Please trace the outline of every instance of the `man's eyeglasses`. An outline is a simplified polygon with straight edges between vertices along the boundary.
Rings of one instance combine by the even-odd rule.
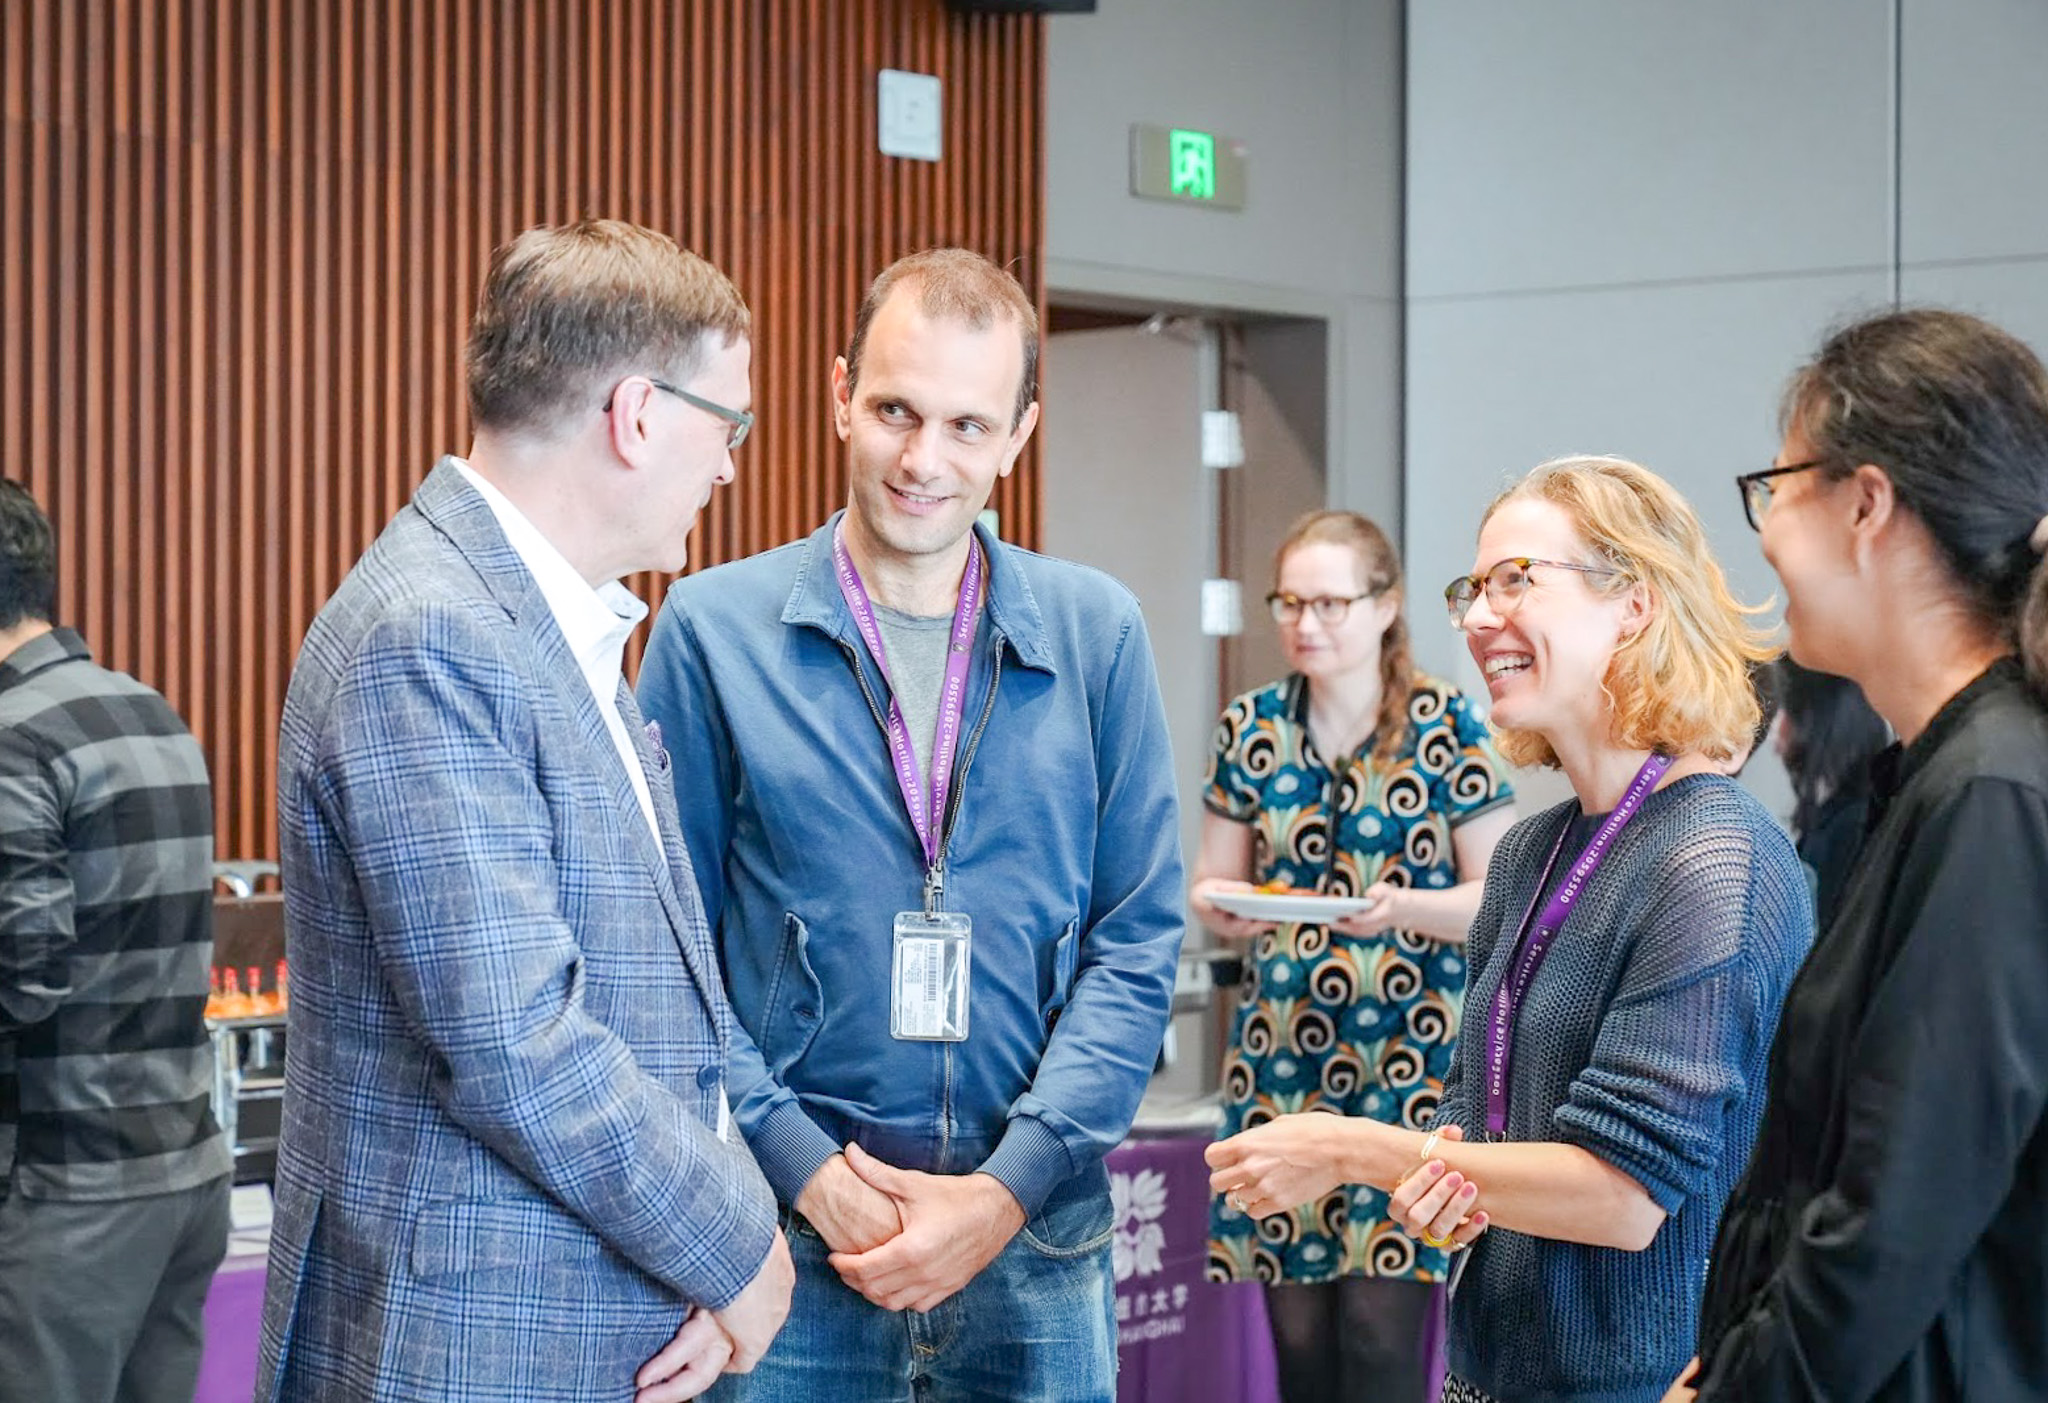
[[[648,377],[649,383],[659,390],[675,396],[687,403],[723,419],[730,425],[726,447],[729,452],[737,450],[746,440],[755,421],[755,416],[750,412],[731,408],[681,389],[658,379]],[[610,413],[614,400],[609,397],[602,407],[602,412]]]
[[[1482,575],[1471,575],[1454,579],[1443,591],[1453,627],[1463,631],[1468,610],[1483,592],[1497,616],[1506,617],[1519,607],[1533,581],[1530,572],[1532,567],[1555,568],[1593,576],[1609,576],[1623,573],[1619,569],[1532,558],[1509,558],[1498,562]]]
[[[1742,499],[1746,517],[1753,530],[1760,531],[1760,522],[1769,510],[1774,495],[1773,478],[1827,466],[1831,460],[1821,459],[1772,468],[1739,476],[1736,480]]]
[[[1382,587],[1351,596],[1328,595],[1305,598],[1289,593],[1275,591],[1266,595],[1266,602],[1276,622],[1289,625],[1299,623],[1305,611],[1312,611],[1317,620],[1327,626],[1334,627],[1343,623],[1354,603],[1373,597],[1381,592]]]

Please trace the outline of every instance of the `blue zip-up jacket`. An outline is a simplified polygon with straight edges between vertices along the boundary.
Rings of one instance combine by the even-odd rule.
[[[891,696],[846,607],[832,566],[835,517],[806,540],[677,581],[658,617],[640,674],[639,702],[669,747],[684,831],[744,1038],[735,1033],[728,1072],[736,1116],[767,1177],[785,1203],[849,1140],[899,1166],[932,1173],[990,1172],[1033,1214],[1057,1186],[1092,1167],[1125,1136],[1153,1067],[1167,1021],[1184,914],[1173,770],[1150,646],[1136,598],[1104,574],[981,537],[990,567],[955,769],[943,904],[972,918],[970,1031],[963,1042],[897,1041],[889,1032],[894,917],[922,906],[926,862],[892,769],[881,720]]]

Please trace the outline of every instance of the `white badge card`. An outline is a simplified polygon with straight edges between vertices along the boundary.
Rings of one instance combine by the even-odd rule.
[[[900,912],[894,924],[891,1036],[902,1040],[962,1041],[968,1034],[971,933],[971,919],[961,912]]]
[[[1457,1252],[1451,1258],[1446,1290],[1448,1294],[1454,1294],[1458,1288],[1467,1265],[1473,1254],[1468,1248]]]

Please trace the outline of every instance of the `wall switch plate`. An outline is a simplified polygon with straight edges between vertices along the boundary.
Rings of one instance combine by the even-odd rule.
[[[878,146],[883,155],[935,162],[941,160],[942,106],[942,86],[937,76],[893,69],[881,69],[878,78]]]
[[[1244,461],[1244,445],[1241,421],[1237,413],[1227,410],[1207,410],[1202,413],[1202,451],[1203,465],[1208,468],[1227,469],[1241,466]]]
[[[1237,636],[1243,632],[1242,592],[1239,582],[1232,579],[1207,579],[1201,585],[1200,621],[1202,634],[1217,637]]]

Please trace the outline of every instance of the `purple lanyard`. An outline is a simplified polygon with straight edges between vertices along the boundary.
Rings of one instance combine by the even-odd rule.
[[[974,539],[960,589],[952,627],[932,756],[932,775],[928,798],[912,742],[895,695],[883,641],[868,593],[843,543],[843,527],[834,534],[834,554],[840,589],[868,649],[892,690],[886,721],[887,735],[899,787],[926,858],[928,874],[938,869],[941,857],[941,824],[951,780],[953,758],[963,724],[966,686],[979,619],[983,577],[983,558],[978,539]]]
[[[1505,1133],[1509,1103],[1507,1086],[1515,1020],[1523,999],[1570,909],[1605,858],[1621,830],[1633,817],[1673,763],[1672,757],[1653,753],[1644,762],[1619,803],[1605,819],[1567,873],[1566,879],[1544,904],[1538,917],[1535,904],[1548,886],[1572,823],[1568,820],[1555,842],[1539,882],[1518,930],[1517,956],[1492,1001],[1486,1049],[1487,1081],[1487,1130],[1494,1134]]]

